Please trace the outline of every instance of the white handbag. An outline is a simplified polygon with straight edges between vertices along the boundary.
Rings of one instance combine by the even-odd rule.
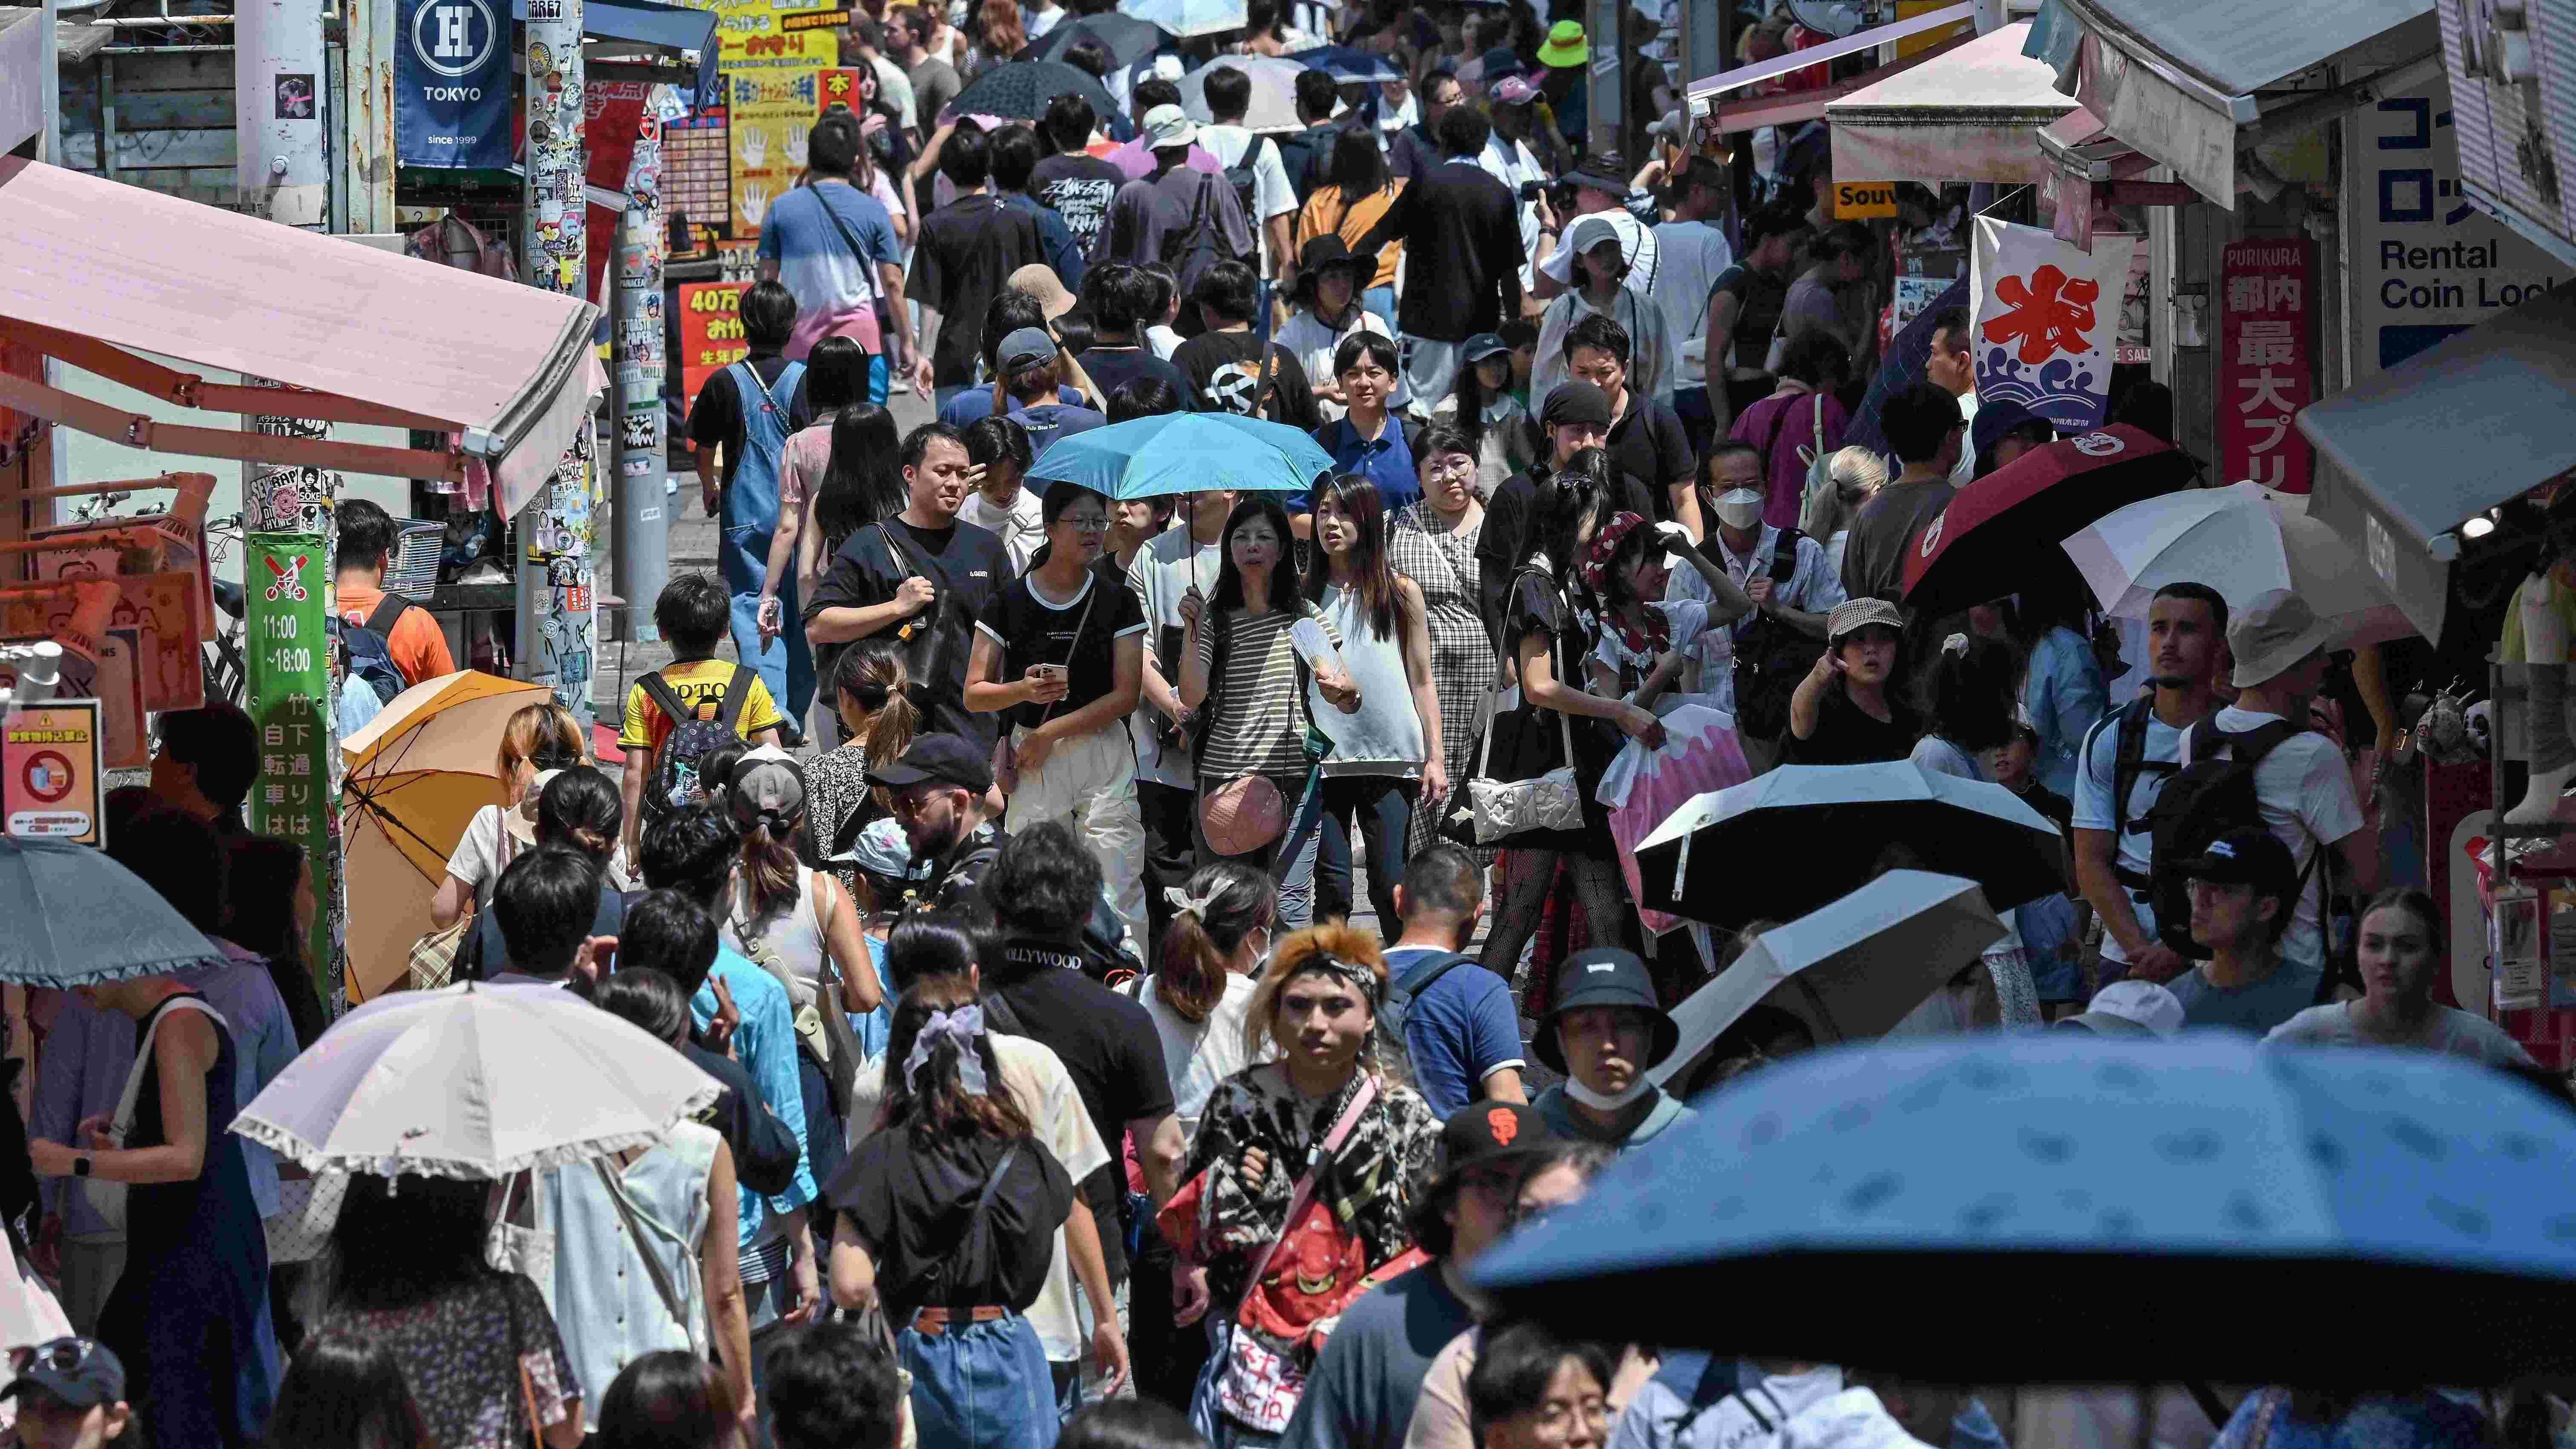
[[[1576,777],[1570,722],[1562,711],[1553,711],[1559,722],[1564,764],[1532,779],[1509,781],[1487,779],[1495,727],[1508,711],[1518,709],[1519,691],[1516,685],[1497,691],[1475,769],[1468,782],[1466,809],[1471,812],[1471,825],[1477,845],[1496,845],[1525,832],[1579,830],[1583,823],[1582,792]],[[1558,663],[1560,681],[1564,680],[1561,636],[1550,641]]]
[[[200,998],[182,996],[170,998],[153,1017],[136,1052],[111,1123],[105,1134],[112,1148],[125,1148],[134,1121],[141,1085],[151,1065],[159,1027],[172,1011],[184,1009],[201,1012],[229,1031],[229,1025],[222,1015]],[[90,1205],[110,1230],[120,1234],[126,1230],[129,1184],[92,1176],[81,1179],[81,1188]]]
[[[512,1190],[524,1181],[532,1197],[534,1191],[533,1170],[513,1174],[503,1182],[489,1227],[485,1250],[486,1263],[496,1271],[521,1273],[532,1280],[552,1313],[554,1298],[555,1235],[550,1231],[509,1221]]]

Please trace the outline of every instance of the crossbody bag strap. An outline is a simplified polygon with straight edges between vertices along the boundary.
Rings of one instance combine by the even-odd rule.
[[[812,190],[819,207],[859,262],[864,278],[865,268],[874,258],[860,243],[855,235],[829,204],[822,187],[816,186]],[[869,285],[872,296],[878,290],[871,279]]]
[[[631,1199],[618,1175],[610,1170],[605,1160],[596,1159],[591,1163],[602,1185],[615,1206],[642,1259],[647,1275],[675,1322],[695,1340],[699,1335],[691,1330],[691,1323],[677,1288],[658,1256],[646,1245],[655,1237],[688,1247],[684,1239],[650,1215]]]
[[[1243,1306],[1257,1289],[1288,1230],[1312,1198],[1321,1173],[1337,1153],[1367,1107],[1375,1100],[1377,1085],[1375,1077],[1363,1073],[1358,1091],[1326,1136],[1315,1161],[1297,1183],[1278,1235],[1273,1237],[1254,1264],[1234,1316],[1239,1323]]]
[[[158,1030],[170,1013],[177,1010],[193,1010],[201,1012],[219,1024],[228,1025],[222,1015],[201,999],[183,996],[171,998],[155,1011],[140,1043],[120,1096],[119,1104],[111,1124],[111,1135],[116,1146],[123,1147],[131,1130],[139,1101],[141,1083],[151,1067]]]
[[[1063,662],[1069,680],[1073,657],[1078,651],[1091,613],[1101,591],[1108,586],[1104,581],[1094,577]],[[1046,723],[1063,701],[1058,700],[1050,702],[1041,714],[1040,723]]]

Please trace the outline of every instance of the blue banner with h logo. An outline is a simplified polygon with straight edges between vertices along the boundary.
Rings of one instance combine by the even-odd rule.
[[[398,0],[396,48],[396,159],[399,166],[465,169],[502,169],[512,162],[511,16],[505,0]]]

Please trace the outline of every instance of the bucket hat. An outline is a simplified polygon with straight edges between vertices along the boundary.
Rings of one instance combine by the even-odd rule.
[[[1588,1008],[1623,1007],[1646,1012],[1653,1022],[1653,1037],[1646,1061],[1639,1064],[1641,1071],[1662,1062],[1678,1045],[1678,1027],[1662,1006],[1645,963],[1636,954],[1617,947],[1593,947],[1569,956],[1559,968],[1555,1000],[1539,1024],[1530,1048],[1543,1064],[1560,1074],[1567,1071],[1556,1025],[1567,1012]]]

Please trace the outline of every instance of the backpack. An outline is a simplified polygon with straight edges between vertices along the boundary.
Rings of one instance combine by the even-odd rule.
[[[672,722],[672,729],[657,748],[642,800],[645,817],[654,820],[695,803],[699,799],[698,766],[703,756],[737,739],[735,725],[745,704],[749,685],[757,676],[749,667],[736,664],[711,715],[703,704],[694,710],[683,703],[658,670],[644,675],[640,686]]]
[[[2253,777],[2261,761],[2284,741],[2307,731],[2284,719],[2235,735],[2218,730],[2212,718],[2193,725],[2182,752],[2192,763],[2178,767],[2145,817],[2152,836],[2152,865],[2149,898],[2161,942],[2187,958],[2207,959],[2211,951],[2193,941],[2190,930],[2191,903],[2182,863],[2200,856],[2219,835],[2241,828],[2264,828]],[[2294,912],[2312,874],[2327,853],[2322,842],[2295,880],[2285,908]]]
[[[1195,171],[1196,189],[1188,219],[1177,229],[1167,230],[1160,239],[1157,259],[1172,267],[1178,277],[1182,296],[1190,296],[1207,270],[1219,261],[1248,259],[1228,249],[1224,234],[1222,208],[1228,199],[1223,179]]]
[[[1379,1039],[1404,1049],[1410,1062],[1410,1047],[1405,1034],[1410,1005],[1453,968],[1475,963],[1476,959],[1453,951],[1419,962],[1402,976],[1389,978],[1385,1002],[1378,1009]],[[1416,1067],[1412,1077],[1418,1083],[1421,1075]]]
[[[2127,812],[2135,783],[2142,774],[2169,778],[2183,767],[2176,761],[2150,760],[2145,757],[2145,745],[2153,709],[2153,698],[2140,698],[2109,713],[2089,733],[2079,760],[2089,758],[2094,739],[2105,728],[2116,730],[2112,791],[2115,835],[2145,834],[2151,827],[2146,813],[2132,819]],[[2114,840],[2114,875],[2121,885],[2136,893],[2149,893],[2153,887],[2153,874],[2126,869],[2116,864],[2117,844]]]
[[[1224,168],[1224,176],[1233,188],[1248,225],[1258,216],[1258,178],[1257,163],[1261,156],[1263,147],[1273,144],[1270,137],[1256,135],[1250,139],[1237,164]]]
[[[1757,613],[1734,641],[1732,666],[1736,725],[1742,737],[1753,739],[1775,739],[1787,729],[1790,697],[1827,648],[1825,642],[1809,636],[1776,619]],[[1781,528],[1768,574],[1776,589],[1784,588],[1796,572],[1799,544],[1806,538],[1797,528]]]
[[[340,643],[347,660],[348,677],[365,681],[382,703],[389,703],[409,685],[390,652],[389,633],[404,613],[416,605],[397,595],[388,592],[364,622],[354,625],[335,612],[326,622],[330,636]]]

